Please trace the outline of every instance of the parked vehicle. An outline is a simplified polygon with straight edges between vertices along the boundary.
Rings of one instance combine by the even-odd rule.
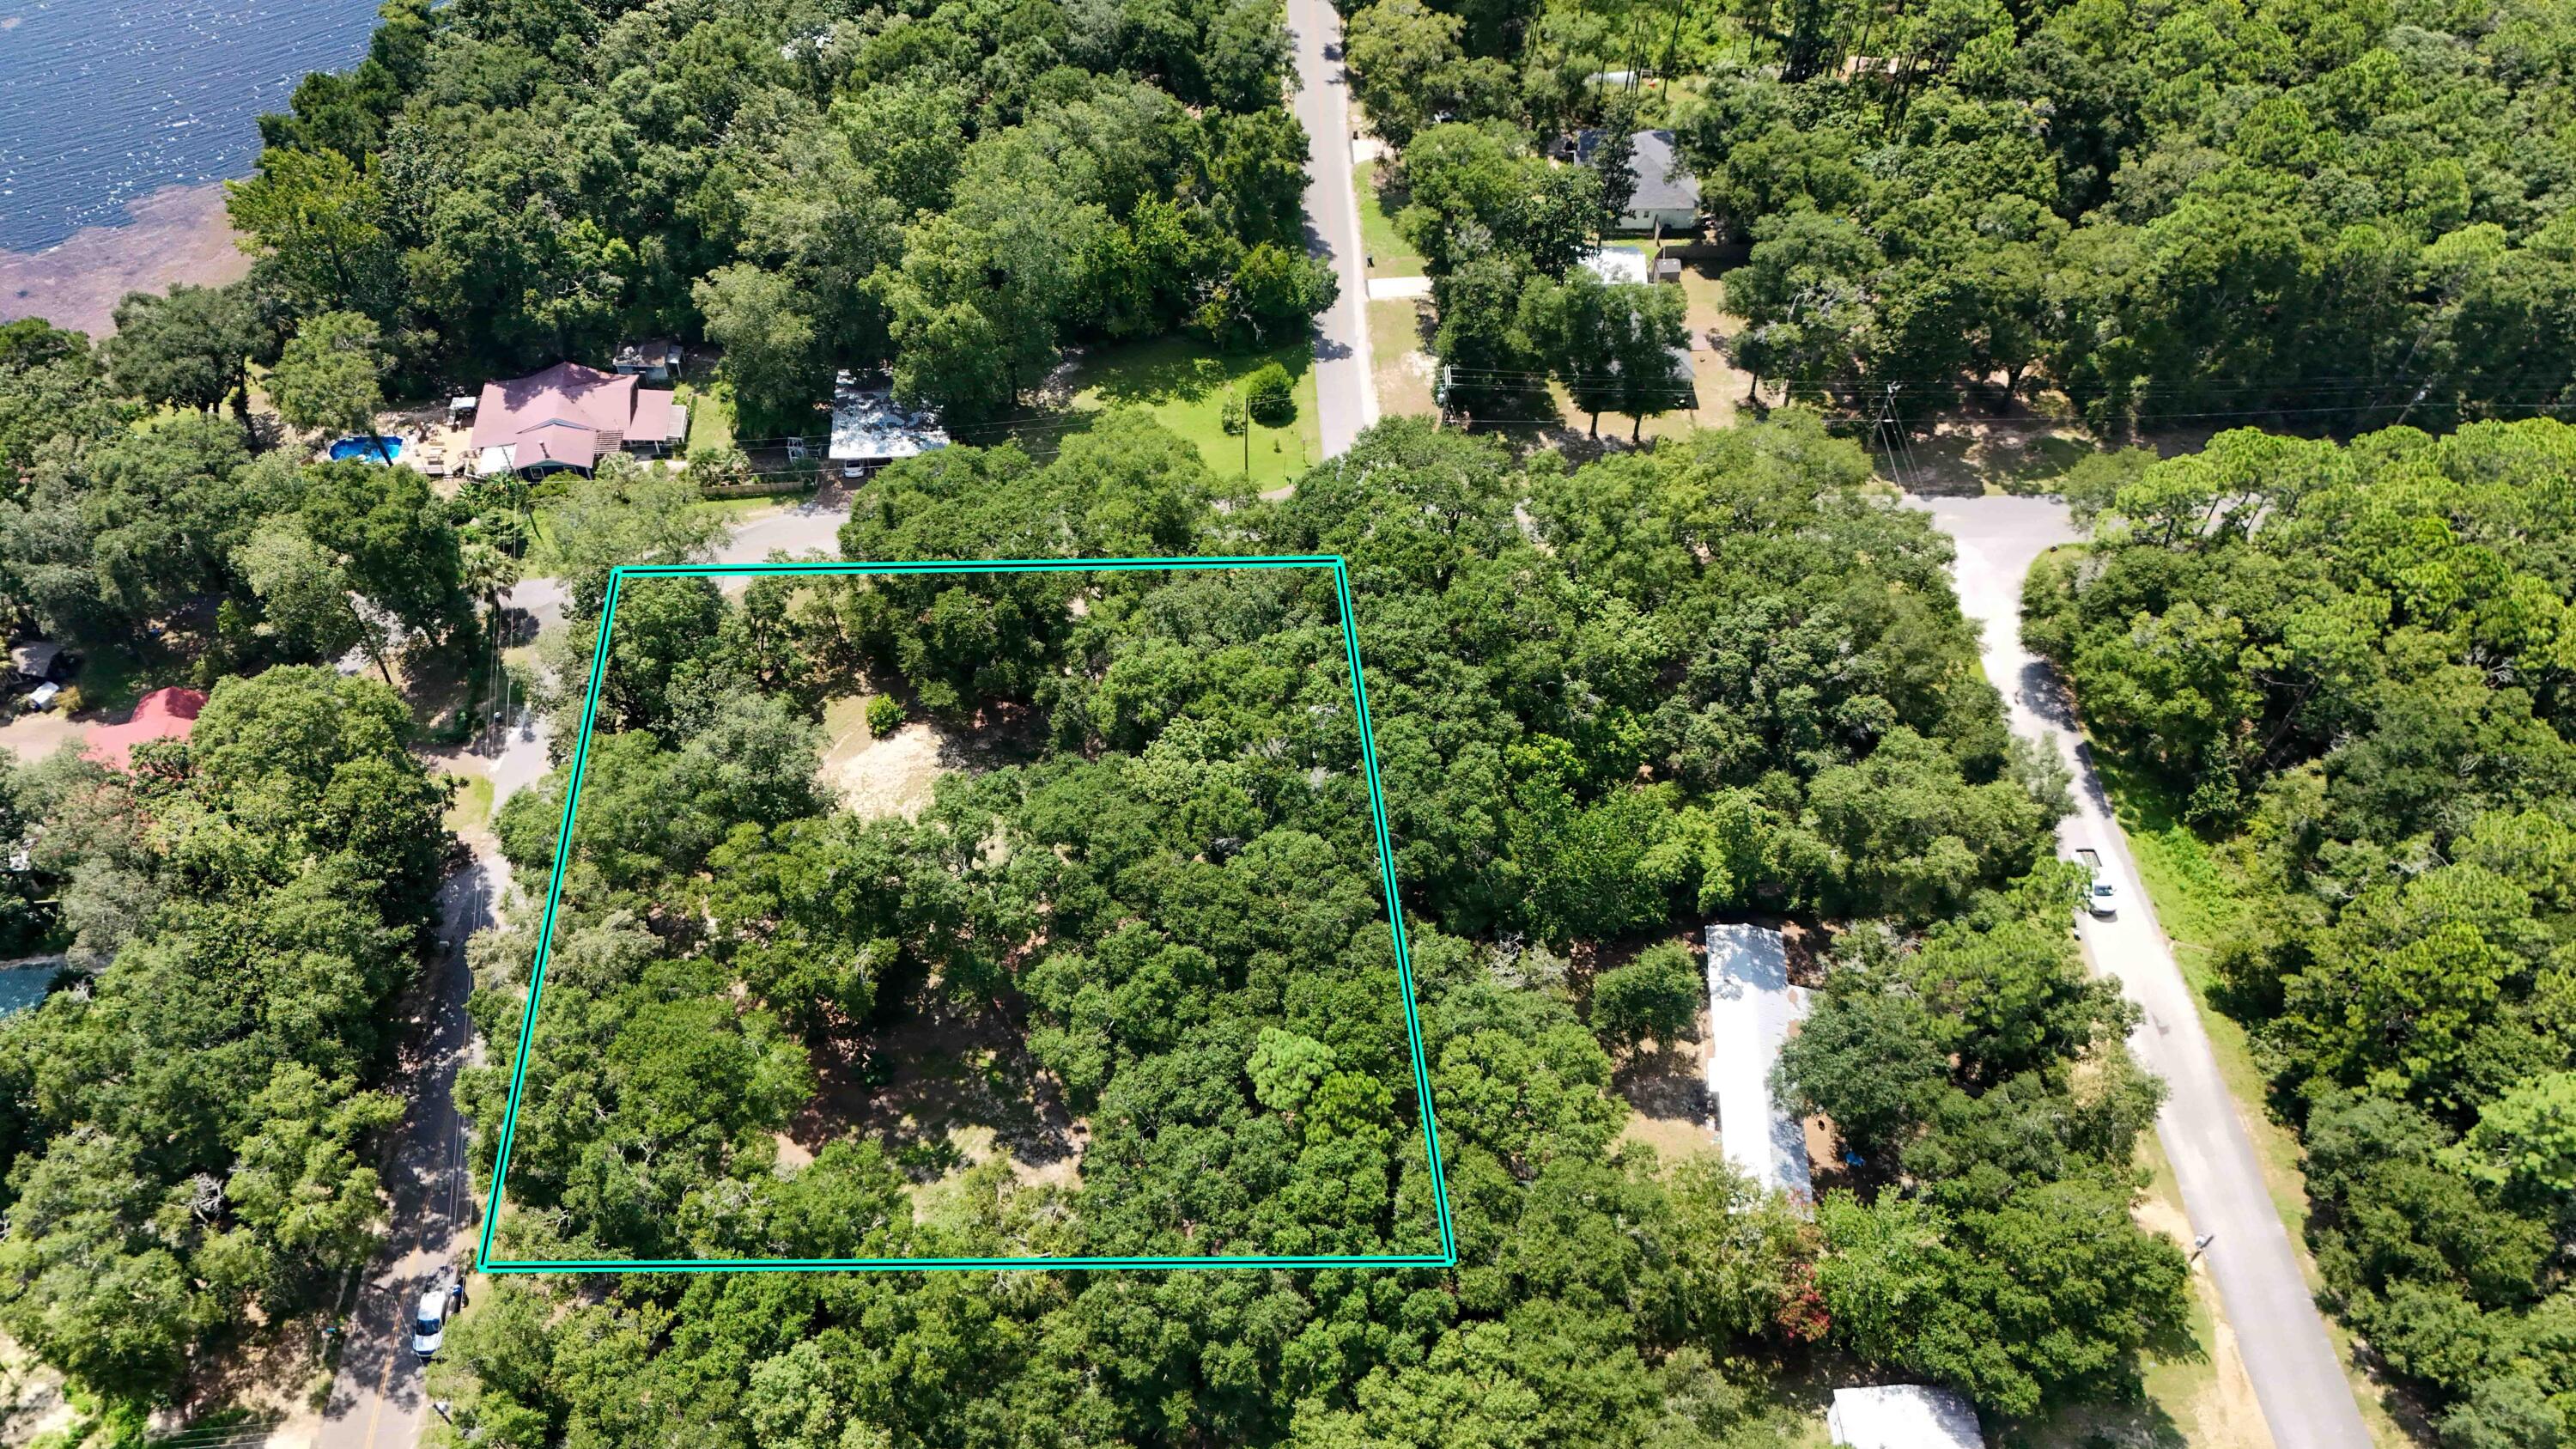
[[[2116,885],[2103,871],[2103,863],[2098,852],[2089,848],[2079,848],[2076,853],[2079,862],[2088,869],[2089,877],[2084,893],[2085,908],[2096,918],[2110,918],[2116,915],[2119,903]]]
[[[424,1363],[432,1359],[442,1346],[445,1327],[457,1295],[454,1287],[446,1283],[434,1281],[423,1293],[418,1303],[413,1328],[412,1349]]]

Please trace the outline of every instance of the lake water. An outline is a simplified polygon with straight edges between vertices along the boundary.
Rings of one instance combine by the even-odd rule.
[[[295,84],[311,70],[346,68],[365,56],[379,0],[0,0],[0,250],[27,251],[52,245],[83,226],[117,223],[127,202],[168,187],[247,175],[259,150],[256,115],[285,109]]]

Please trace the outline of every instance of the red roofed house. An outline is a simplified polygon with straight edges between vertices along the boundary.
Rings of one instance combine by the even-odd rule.
[[[120,771],[128,767],[132,748],[147,741],[188,737],[208,697],[204,692],[183,688],[164,688],[145,695],[128,721],[90,731],[85,752]]]
[[[636,376],[610,373],[565,361],[525,378],[485,384],[480,394],[471,439],[478,474],[492,475],[514,471],[529,474],[565,469],[589,472],[600,455],[622,449],[656,456],[686,437],[686,410],[675,404],[673,392],[642,388]]]

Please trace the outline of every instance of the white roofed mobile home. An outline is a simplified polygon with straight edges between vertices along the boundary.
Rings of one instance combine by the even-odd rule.
[[[1827,1416],[1833,1444],[1859,1449],[1983,1449],[1984,1438],[1977,1414],[1965,1398],[1950,1390],[1920,1385],[1887,1385],[1836,1390]]]
[[[1706,1083],[1717,1110],[1723,1155],[1753,1177],[1758,1187],[1783,1191],[1802,1203],[1812,1200],[1812,1183],[1802,1124],[1775,1104],[1770,1087],[1770,1073],[1794,1023],[1806,1015],[1806,992],[1787,981],[1785,942],[1780,932],[1745,924],[1712,924],[1706,931],[1711,1034]]]

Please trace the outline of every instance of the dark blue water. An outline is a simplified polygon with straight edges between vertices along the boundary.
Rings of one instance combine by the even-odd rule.
[[[346,68],[364,56],[379,0],[0,0],[0,250],[24,251],[52,245],[83,226],[119,222],[125,203],[163,188],[247,174],[259,150],[256,115],[285,108],[295,84],[311,70]]]
[[[0,1019],[40,1004],[45,997],[46,988],[60,967],[50,965],[45,967],[0,969]]]

